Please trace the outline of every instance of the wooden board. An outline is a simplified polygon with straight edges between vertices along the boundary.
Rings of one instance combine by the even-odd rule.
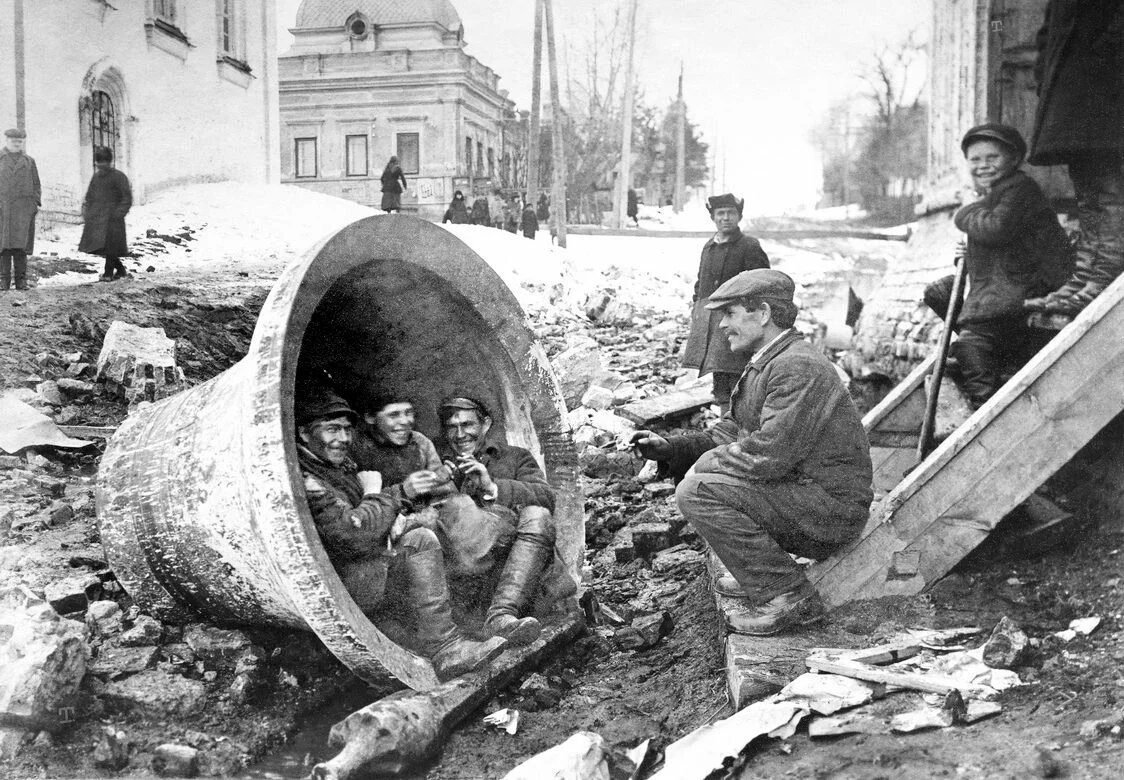
[[[617,414],[640,426],[693,412],[714,402],[712,387],[707,384],[670,392],[665,394],[628,403],[617,409]]]
[[[59,425],[58,427],[65,435],[77,438],[98,438],[109,439],[118,428],[109,426],[97,426]]]
[[[916,436],[920,428],[925,408],[924,383],[927,376],[931,373],[935,360],[935,355],[929,355],[911,371],[909,375],[891,390],[886,397],[864,416],[862,422],[868,436],[874,432],[907,432]]]
[[[1119,278],[1077,318],[883,500],[876,505],[860,538],[835,556],[811,568],[810,577],[825,600],[833,606],[854,599],[918,593],[936,581],[984,539],[999,520],[1040,486],[1124,407],[1124,304],[1124,279]],[[908,577],[893,576],[895,552],[916,553],[916,574]]]

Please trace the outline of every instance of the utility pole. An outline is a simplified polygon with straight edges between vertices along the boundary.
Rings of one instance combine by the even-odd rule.
[[[551,218],[554,223],[558,246],[565,248],[567,240],[566,235],[567,208],[565,182],[566,178],[565,155],[562,115],[558,78],[558,71],[553,21],[552,0],[545,0],[544,9],[549,68],[552,130],[552,159],[553,177]]]
[[[630,184],[630,176],[632,124],[634,96],[633,69],[636,19],[638,0],[631,0],[630,5],[628,29],[628,51],[622,115],[622,132],[620,174],[618,179],[616,194],[617,198],[615,227],[623,227],[626,223],[627,195]]]
[[[539,180],[539,161],[541,110],[540,106],[543,20],[544,0],[535,0],[535,12],[533,58],[533,73],[528,157],[527,188],[526,198],[533,208],[538,196]]]
[[[673,208],[676,213],[680,213],[683,209],[685,200],[685,159],[686,111],[683,93],[684,67],[681,60],[681,70],[678,82],[677,115],[677,142],[675,180],[675,188],[673,196]]]

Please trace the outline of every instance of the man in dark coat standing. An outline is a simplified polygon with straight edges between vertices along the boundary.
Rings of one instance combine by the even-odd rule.
[[[743,211],[744,201],[728,193],[708,198],[707,208],[717,229],[716,235],[707,241],[702,250],[698,277],[694,289],[690,330],[682,361],[684,366],[698,369],[701,376],[714,372],[714,399],[725,412],[729,407],[731,390],[745,366],[745,356],[738,356],[733,353],[719,328],[720,314],[706,308],[706,300],[717,288],[740,272],[770,267],[769,259],[756,239],[740,232],[739,224]]]
[[[1076,269],[1070,280],[1047,297],[1027,300],[1027,308],[1076,315],[1124,270],[1124,174],[1121,161],[1124,154],[1124,4],[1117,0],[1051,0],[1046,8],[1045,21],[1037,36],[1038,56],[1035,67],[1039,98],[1029,160],[1032,165],[1066,165],[1075,191],[1081,232],[1077,246]]]
[[[825,558],[858,536],[866,521],[873,494],[869,446],[859,414],[832,364],[793,328],[797,310],[793,302],[794,284],[789,276],[769,268],[741,272],[710,295],[706,307],[717,312],[732,349],[750,359],[733,392],[731,409],[713,429],[665,439],[649,431],[637,431],[631,439],[643,456],[660,462],[661,471],[679,480],[676,497],[681,511],[732,574],[717,583],[719,593],[745,599],[748,608],[729,618],[731,631],[765,636],[823,617],[823,602],[789,553],[815,559]]]
[[[17,290],[26,290],[27,254],[34,252],[34,219],[41,202],[41,186],[36,165],[33,159],[23,152],[27,134],[21,129],[10,129],[5,132],[5,147],[0,153],[0,290],[10,290],[13,271]]]
[[[101,281],[110,281],[129,277],[128,272],[119,258],[128,253],[125,222],[125,217],[132,205],[130,182],[125,174],[113,167],[113,151],[107,147],[98,146],[94,154],[96,169],[89,186],[82,207],[84,226],[78,251],[105,256],[105,264]]]

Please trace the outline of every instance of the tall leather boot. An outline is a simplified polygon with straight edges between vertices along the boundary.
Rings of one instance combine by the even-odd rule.
[[[26,281],[27,263],[27,254],[22,251],[18,251],[13,254],[14,277],[15,287],[18,290],[27,290],[28,286]]]
[[[1102,213],[1098,233],[1091,247],[1094,255],[1093,266],[1084,286],[1070,297],[1072,313],[1080,312],[1124,271],[1124,195],[1115,197],[1109,195],[1102,203]]]
[[[412,552],[404,562],[406,578],[406,602],[415,612],[416,636],[420,651],[429,657],[439,679],[443,681],[462,675],[489,662],[502,653],[507,641],[499,636],[483,642],[466,640],[452,618],[450,598],[443,561],[443,555],[438,545],[432,549],[424,549]]]
[[[6,251],[0,254],[0,291],[6,291],[10,289],[11,283],[12,261],[10,252]]]
[[[511,548],[485,618],[484,630],[493,635],[504,637],[513,645],[524,645],[535,641],[541,633],[541,626],[538,620],[532,616],[521,617],[521,612],[532,599],[542,573],[553,557],[554,536],[552,523],[546,510],[541,511],[545,518],[531,518],[531,524],[541,527],[535,530],[521,528]],[[521,527],[528,524],[526,520],[521,519]]]

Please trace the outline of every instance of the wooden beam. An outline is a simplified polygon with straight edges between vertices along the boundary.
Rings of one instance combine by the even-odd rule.
[[[616,414],[640,426],[693,412],[714,402],[712,388],[704,384],[628,403],[617,409]]]
[[[107,439],[111,437],[117,429],[115,426],[100,426],[58,425],[59,430],[68,436],[83,439],[96,438]]]
[[[551,105],[552,169],[553,167],[551,220],[554,226],[558,246],[563,248],[567,247],[567,219],[565,142],[559,85],[552,4],[552,0],[545,0],[544,9],[544,19],[548,53]]]
[[[851,661],[827,659],[812,655],[806,662],[808,668],[815,671],[836,674],[869,682],[881,683],[921,691],[944,694],[954,690],[964,693],[984,693],[987,689],[981,686],[963,682],[951,677],[936,674],[904,672]]]
[[[1124,408],[1124,341],[1118,335],[1124,331],[1124,277],[1120,277],[1085,310],[880,503],[876,505],[859,539],[836,555],[812,568],[810,577],[828,604],[836,605],[852,599],[914,594],[931,585],[984,539],[999,520],[1033,492]],[[913,551],[918,554],[917,574],[909,579],[891,575],[894,552]]]
[[[541,72],[542,58],[543,0],[535,0],[535,9],[532,78],[532,91],[530,112],[529,141],[527,160],[528,168],[526,186],[526,198],[533,209],[538,196],[539,182],[539,160],[541,117]]]

